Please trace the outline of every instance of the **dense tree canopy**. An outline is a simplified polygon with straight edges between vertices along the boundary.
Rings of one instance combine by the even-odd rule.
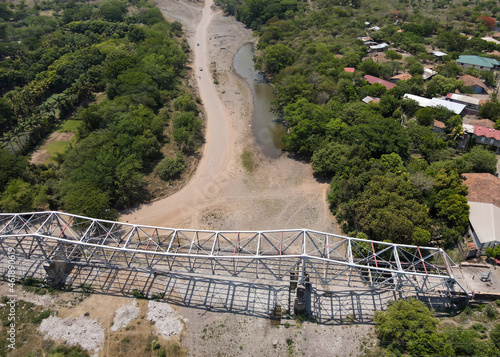
[[[5,19],[5,38],[17,45],[0,47],[0,95],[0,134],[4,134],[4,149],[0,149],[0,208],[5,211],[13,211],[52,208],[95,217],[116,218],[116,210],[128,207],[149,197],[142,177],[152,171],[164,177],[178,177],[184,168],[184,157],[174,152],[172,158],[177,165],[162,165],[161,170],[153,170],[163,157],[161,149],[171,135],[176,140],[172,148],[190,154],[198,148],[202,141],[202,123],[198,116],[198,105],[191,94],[181,87],[189,49],[181,44],[181,28],[178,23],[167,23],[158,9],[148,4],[139,4],[136,12],[128,13],[128,4],[119,0],[108,0],[94,4],[74,0],[62,9],[58,1],[43,4],[45,10],[59,11],[62,16],[40,15],[37,7],[22,7],[31,17],[30,21],[20,14],[21,10],[2,6]],[[76,140],[65,152],[59,152],[48,165],[28,165],[26,159],[20,155],[31,150],[62,121],[68,119],[80,120],[82,124],[77,131]],[[94,101],[97,93],[102,93],[100,101]],[[167,128],[173,118],[173,132]]]

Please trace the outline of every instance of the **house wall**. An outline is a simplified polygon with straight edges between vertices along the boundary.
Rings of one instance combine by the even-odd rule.
[[[470,87],[472,88],[475,94],[479,94],[483,93],[484,89],[482,87],[478,86],[474,86]]]
[[[496,140],[493,138],[488,138],[484,136],[475,136],[476,141],[476,144],[479,144],[488,146],[492,146],[496,148],[496,153],[499,154],[500,154],[500,140]]]
[[[492,247],[492,248],[499,244],[499,242],[493,241],[485,243],[484,244],[480,242],[478,237],[471,224],[469,224],[469,232],[480,253],[478,254],[484,255],[486,254],[486,250],[488,247]]]
[[[490,71],[493,69],[490,67],[482,66],[478,65],[474,65],[465,63],[461,63],[457,62],[457,64],[462,66],[463,67],[467,69],[472,67],[477,69],[486,71]]]

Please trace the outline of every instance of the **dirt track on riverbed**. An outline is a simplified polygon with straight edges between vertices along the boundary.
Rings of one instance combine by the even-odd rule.
[[[244,43],[254,40],[250,31],[230,17],[223,16],[220,10],[212,5],[213,0],[207,0],[207,5],[201,2],[158,0],[158,6],[168,18],[181,22],[186,30],[189,43],[193,51],[193,73],[190,83],[196,87],[203,102],[206,119],[206,143],[203,149],[203,155],[196,172],[188,183],[177,193],[141,207],[123,216],[120,220],[132,223],[181,228],[231,230],[253,230],[299,228],[308,228],[336,233],[340,233],[334,218],[329,211],[326,200],[328,184],[317,182],[313,176],[311,166],[283,155],[278,159],[270,159],[263,156],[255,143],[251,130],[253,105],[251,92],[246,82],[235,73],[232,67],[233,56]],[[254,170],[249,173],[242,167],[241,156],[243,151],[251,151],[254,162]],[[219,84],[215,86],[212,74],[215,68]]]

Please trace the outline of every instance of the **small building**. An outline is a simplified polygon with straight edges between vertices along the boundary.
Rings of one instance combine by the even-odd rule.
[[[452,102],[444,100],[445,99],[436,98],[432,98],[428,104],[427,106],[430,107],[443,107],[451,111],[455,114],[458,115],[463,116],[465,115],[465,111],[466,105]]]
[[[430,68],[424,67],[424,71],[422,75],[423,79],[426,80],[437,74],[437,72]]]
[[[378,103],[380,100],[380,98],[368,96],[367,96],[363,98],[362,101],[367,104],[372,103]]]
[[[488,146],[493,146],[497,154],[500,154],[500,130],[490,129],[492,128],[487,128],[479,126],[474,126],[473,138],[475,138],[475,143]]]
[[[442,60],[443,57],[448,55],[446,54],[448,53],[445,53],[441,51],[434,51],[429,53],[433,54],[432,55],[438,59]]]
[[[409,99],[414,100],[418,103],[420,107],[443,107],[451,111],[457,115],[463,116],[465,111],[466,106],[463,104],[456,103],[444,100],[445,99],[435,98],[430,99],[412,94],[404,94],[403,99]]]
[[[379,83],[386,87],[387,90],[389,90],[395,87],[396,85],[396,84],[377,77],[370,75],[365,75],[363,78],[371,84],[378,83]]]
[[[445,131],[446,125],[442,121],[434,120],[433,128],[433,132],[439,133],[443,133]]]
[[[487,70],[485,71],[495,70],[500,68],[500,64],[497,60],[485,57],[478,56],[474,55],[460,55],[458,59],[456,60],[457,64],[465,68],[475,68],[481,70]]]
[[[464,183],[468,188],[468,193],[467,198],[470,209],[469,220],[469,232],[472,237],[475,244],[481,253],[485,254],[486,249],[500,244],[500,178],[488,173],[467,173],[462,175],[465,179]]]
[[[463,81],[465,86],[470,87],[472,88],[475,94],[480,94],[488,91],[488,87],[485,85],[483,81],[477,78],[470,75],[465,75],[460,77],[457,79]]]
[[[465,114],[470,115],[474,115],[478,114],[480,106],[480,105],[485,101],[474,97],[461,94],[454,93],[450,93],[446,95],[446,100],[466,105]]]
[[[500,41],[499,41],[496,39],[492,37],[482,37],[481,39],[488,42],[492,42],[496,44],[500,44]]]
[[[344,71],[350,73],[354,73],[355,69],[356,68],[346,67],[345,66]]]
[[[399,81],[404,80],[408,80],[412,78],[412,75],[408,73],[403,73],[394,76],[390,78],[390,80],[396,83]]]
[[[382,44],[373,45],[369,46],[370,50],[374,52],[380,52],[384,50],[386,48],[390,46],[386,43],[380,43]]]
[[[430,99],[416,95],[406,93],[408,94],[404,94],[403,99],[407,99],[416,101],[420,107],[427,107],[430,101]]]

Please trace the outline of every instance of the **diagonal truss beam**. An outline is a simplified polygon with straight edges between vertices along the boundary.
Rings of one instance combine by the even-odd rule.
[[[0,254],[6,254],[9,248],[14,248],[17,254],[27,259],[35,259],[47,262],[62,261],[80,265],[126,268],[132,267],[143,271],[221,275],[276,280],[286,279],[293,275],[309,281],[327,285],[341,284],[353,287],[399,290],[409,288],[422,292],[432,289],[446,287],[448,291],[456,285],[463,290],[454,278],[451,267],[456,265],[442,249],[434,247],[421,247],[366,240],[305,229],[258,231],[216,231],[179,229],[147,226],[101,220],[54,211],[13,214],[0,213]]]

